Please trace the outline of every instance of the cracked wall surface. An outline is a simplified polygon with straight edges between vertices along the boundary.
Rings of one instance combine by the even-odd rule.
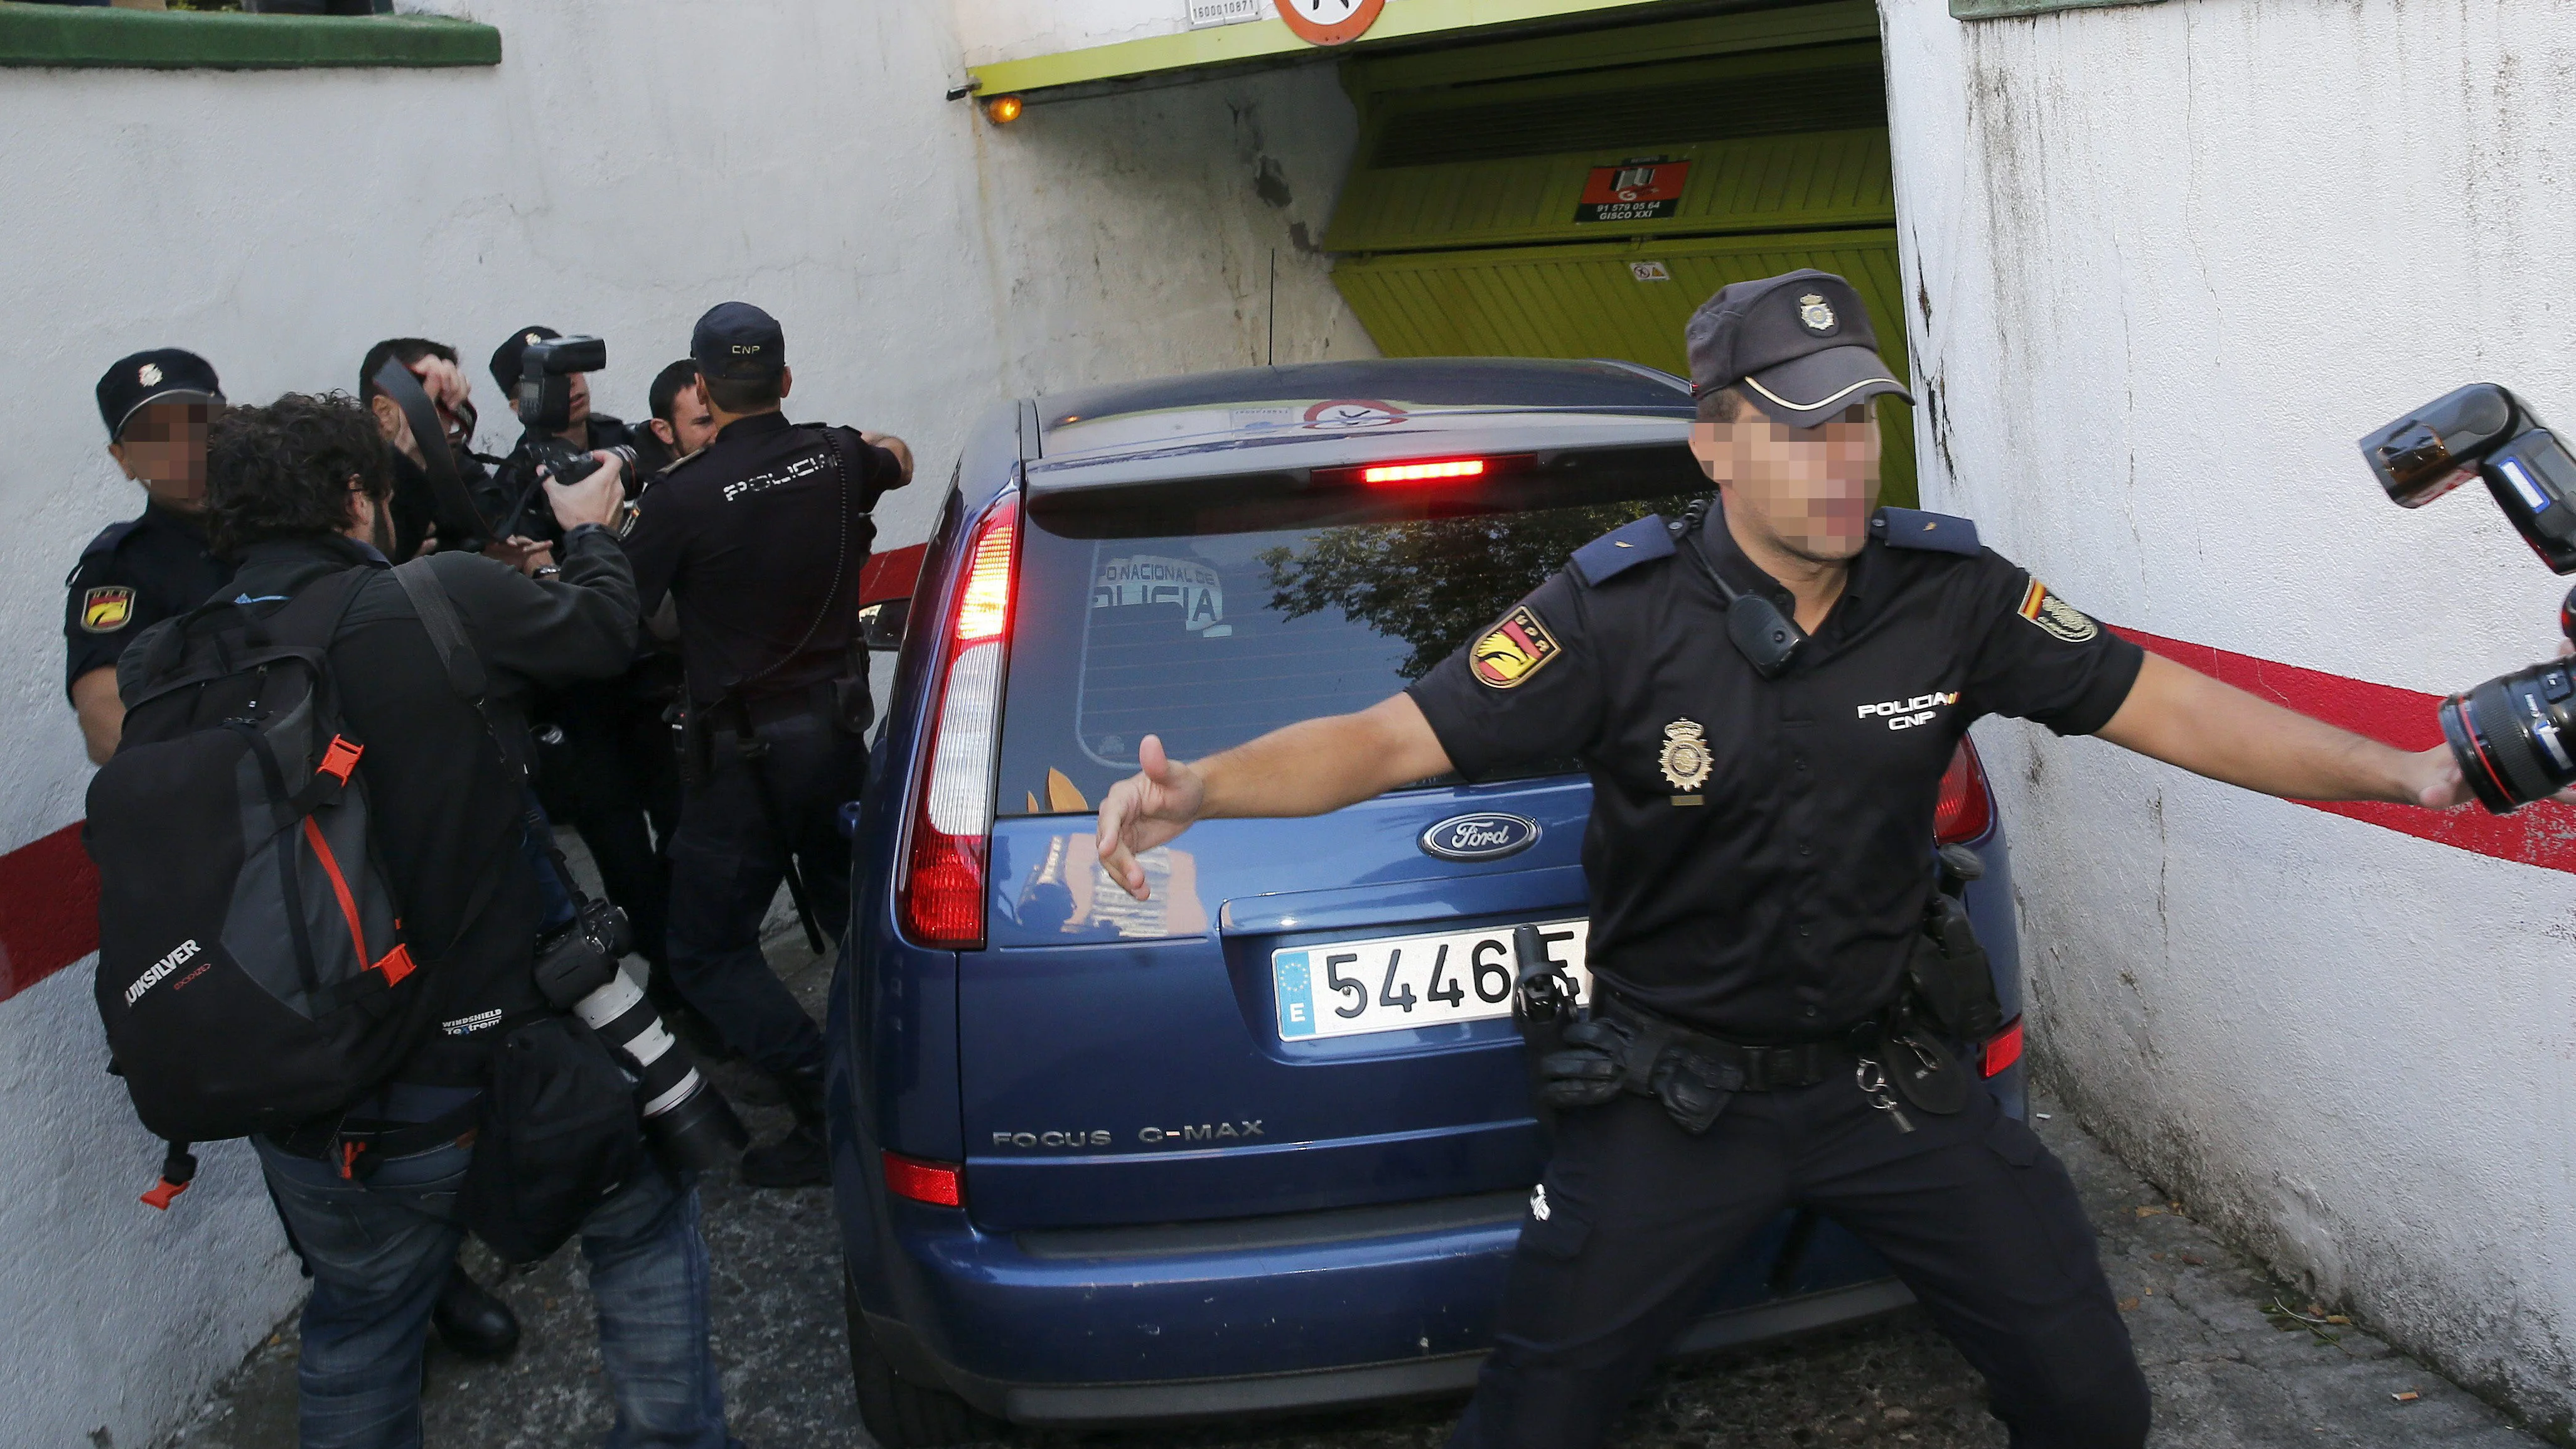
[[[742,6],[707,0],[477,0],[468,8],[504,33],[505,62],[491,70],[274,72],[13,71],[0,94],[0,301],[15,341],[0,353],[0,609],[0,701],[12,741],[0,769],[1,850],[78,820],[89,771],[62,690],[61,579],[88,538],[141,503],[105,455],[90,388],[108,361],[145,346],[185,345],[211,358],[236,401],[352,386],[361,352],[380,336],[426,334],[458,345],[476,382],[487,451],[507,449],[507,412],[482,362],[508,329],[537,321],[606,337],[613,366],[594,381],[602,410],[642,417],[646,386],[708,304],[741,296],[781,317],[798,377],[791,415],[850,421],[910,438],[924,481],[878,507],[880,542],[900,546],[924,535],[968,422],[1001,397],[1190,369],[1370,353],[1308,242],[1328,221],[1355,124],[1325,69],[1034,108],[1007,132],[941,97],[962,62],[946,7],[899,5]],[[0,1356],[12,1388],[6,1443],[145,1445],[291,1306],[299,1281],[240,1144],[208,1148],[198,1184],[165,1216],[135,1204],[160,1158],[108,1076],[84,962],[0,1005]]]
[[[1884,0],[1896,168],[1927,430],[1926,505],[1973,516],[1988,540],[2091,613],[2169,637],[2425,692],[2448,692],[2547,655],[2562,590],[2475,489],[2417,514],[2385,503],[2352,441],[2409,407],[2471,379],[2507,382],[2549,416],[2576,417],[2576,172],[2576,17],[2537,0],[2468,5],[2216,0],[1959,25],[1936,0]],[[2576,1412],[2576,881],[2233,790],[2088,742],[1998,720],[1978,727],[2012,832],[2039,1059],[2093,1128],[2206,1216],[2449,1371],[2551,1423]]]

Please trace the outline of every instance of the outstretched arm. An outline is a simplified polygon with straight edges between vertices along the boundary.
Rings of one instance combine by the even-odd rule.
[[[2303,716],[2150,652],[2125,701],[2098,736],[2121,746],[2222,782],[2297,801],[2377,800],[2446,810],[2469,799],[2468,787],[2446,744],[2413,754]]]
[[[1098,861],[1137,900],[1147,897],[1146,875],[1134,855],[1172,840],[1201,818],[1309,816],[1328,813],[1403,784],[1448,772],[1453,766],[1424,716],[1409,694],[1399,693],[1361,712],[1302,721],[1192,764],[1167,759],[1158,736],[1146,736],[1140,747],[1141,772],[1112,786],[1098,814]]]

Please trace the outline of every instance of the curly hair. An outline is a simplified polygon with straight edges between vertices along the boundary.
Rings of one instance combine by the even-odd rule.
[[[392,479],[385,443],[371,414],[344,392],[318,396],[288,393],[269,405],[228,407],[212,424],[209,431],[207,519],[210,542],[219,554],[236,557],[248,546],[272,540],[344,535],[350,525],[349,488],[353,481],[381,505],[391,497]]]

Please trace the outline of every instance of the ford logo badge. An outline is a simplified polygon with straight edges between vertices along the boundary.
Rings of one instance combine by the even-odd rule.
[[[1427,854],[1444,859],[1460,861],[1482,861],[1510,856],[1531,847],[1543,832],[1536,822],[1513,814],[1480,813],[1449,818],[1428,827],[1419,838],[1420,848]]]

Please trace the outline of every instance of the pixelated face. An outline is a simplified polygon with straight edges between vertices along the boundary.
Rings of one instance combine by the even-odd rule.
[[[1868,520],[1879,504],[1881,435],[1871,402],[1846,408],[1818,426],[1798,428],[1776,422],[1748,403],[1732,423],[1695,423],[1691,448],[1707,475],[1722,486],[1727,513],[1767,535],[1789,554],[1817,562],[1837,562],[1857,555],[1867,538]]]
[[[172,401],[148,404],[128,419],[110,451],[129,477],[144,484],[153,497],[169,505],[191,512],[204,506],[208,428],[212,410],[206,403]]]

